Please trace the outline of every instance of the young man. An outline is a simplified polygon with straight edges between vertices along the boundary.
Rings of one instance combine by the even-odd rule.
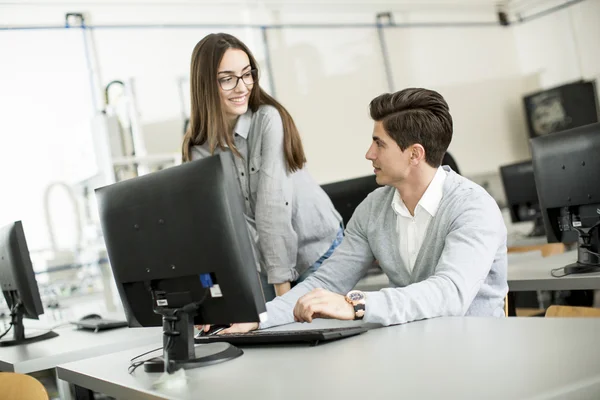
[[[452,138],[452,121],[447,103],[439,93],[425,89],[406,89],[396,93],[380,95],[370,103],[370,113],[374,122],[373,141],[365,157],[373,164],[378,184],[387,185],[371,193],[357,208],[348,225],[343,242],[317,272],[289,292],[267,304],[268,320],[261,328],[297,321],[310,323],[314,318],[357,319],[388,325],[441,316],[504,316],[504,298],[507,292],[507,269],[506,228],[496,202],[484,189],[440,164]],[[388,277],[392,287],[375,292],[351,291],[375,259]],[[256,329],[259,324],[236,324],[224,332],[238,332]]]

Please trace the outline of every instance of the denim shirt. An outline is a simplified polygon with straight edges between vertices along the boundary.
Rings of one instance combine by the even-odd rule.
[[[269,283],[273,284],[294,281],[326,252],[336,238],[342,219],[327,195],[304,168],[293,173],[288,172],[283,149],[283,124],[280,114],[274,107],[263,105],[255,112],[249,110],[238,118],[234,131],[234,143],[242,157],[234,157],[238,176],[245,202],[245,210],[251,232],[254,233],[258,250],[260,267],[267,272]],[[211,156],[208,143],[192,147],[192,160]],[[216,148],[215,155],[223,150]]]

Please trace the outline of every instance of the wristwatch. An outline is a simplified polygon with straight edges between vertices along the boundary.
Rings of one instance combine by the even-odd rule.
[[[346,294],[345,298],[347,302],[353,306],[355,313],[354,320],[359,319],[359,320],[363,318],[365,313],[366,296],[364,292],[357,290],[352,290]]]

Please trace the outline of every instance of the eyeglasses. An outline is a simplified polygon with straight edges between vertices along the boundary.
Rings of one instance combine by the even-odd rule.
[[[245,73],[241,76],[231,75],[226,76],[218,79],[219,84],[222,89],[227,91],[232,90],[236,88],[238,84],[240,79],[242,80],[244,84],[248,86],[254,84],[258,80],[257,73],[257,69],[252,69]]]

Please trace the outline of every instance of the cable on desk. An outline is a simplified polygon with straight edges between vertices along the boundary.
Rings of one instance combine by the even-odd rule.
[[[138,367],[146,362],[157,358],[158,357],[154,357],[146,360],[135,362],[134,361],[139,358],[156,351],[161,350],[164,348],[162,346],[149,351],[148,351],[130,359],[130,365],[128,369],[130,375],[131,374],[138,368]]]
[[[5,335],[9,333],[13,326],[12,321],[9,326],[6,330],[6,331],[1,334],[0,335],[0,339],[2,339]]]
[[[556,278],[560,278],[563,277],[577,273],[585,273],[591,271],[598,268],[598,265],[591,265],[588,267],[582,267],[580,268],[575,272],[564,273],[560,275],[558,275],[554,272],[561,270],[565,271],[563,270],[568,267],[567,266],[561,267],[556,268],[551,270],[551,276]]]

